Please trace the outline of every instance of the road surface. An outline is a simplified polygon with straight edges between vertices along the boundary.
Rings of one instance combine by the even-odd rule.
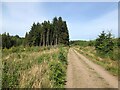
[[[67,73],[67,77],[66,82],[67,80],[65,87],[68,88],[118,88],[118,81],[117,77],[116,77],[112,75],[102,67],[96,64],[89,60],[85,57],[72,48],[69,49],[68,58],[68,64]]]

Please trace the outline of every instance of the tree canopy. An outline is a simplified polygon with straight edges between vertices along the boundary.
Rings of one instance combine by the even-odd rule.
[[[69,35],[67,26],[66,21],[63,21],[61,17],[57,18],[58,17],[54,17],[52,22],[48,21],[44,21],[43,23],[39,23],[39,21],[36,25],[34,22],[29,33],[28,31],[25,36],[25,45],[26,45],[33,46],[31,45],[38,46],[42,46],[57,45],[61,45],[61,44],[65,45],[69,45]]]
[[[13,46],[18,46],[23,44],[23,42],[24,38],[19,37],[18,35],[12,36],[9,35],[9,33],[5,33],[7,32],[4,33],[1,35],[0,36],[2,36],[2,40],[0,40],[2,44],[0,44],[1,47],[2,45],[2,48],[9,48]]]

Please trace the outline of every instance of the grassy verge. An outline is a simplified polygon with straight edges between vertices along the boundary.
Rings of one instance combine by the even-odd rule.
[[[75,47],[75,48],[78,52],[82,54],[88,58],[90,59],[88,60],[91,60],[96,63],[102,66],[112,74],[117,76],[118,74],[118,60],[112,60],[111,58],[107,57],[101,57],[98,55],[97,55],[95,50],[94,47],[89,47],[91,46],[87,47],[81,47],[83,46],[79,47]]]
[[[25,48],[21,47],[14,47],[10,49],[4,49],[3,52],[2,63],[3,65],[2,88],[63,88],[64,86],[66,73],[67,63],[67,56],[68,48],[63,47],[59,48],[41,47],[43,48],[37,47],[29,47]]]
[[[2,84],[2,50],[0,46],[0,67],[1,65],[0,70],[0,90],[1,90]]]

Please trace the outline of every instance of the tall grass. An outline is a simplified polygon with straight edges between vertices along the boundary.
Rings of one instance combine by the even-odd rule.
[[[0,46],[0,90],[2,86],[2,48]]]
[[[3,49],[3,58],[2,62],[3,66],[3,69],[2,74],[3,72],[2,81],[2,88],[51,88],[64,87],[65,78],[66,74],[67,60],[67,55],[68,49],[66,48],[56,48],[56,49],[48,47],[41,47],[43,48],[37,47],[26,47],[28,48],[20,47],[13,47],[10,49]]]

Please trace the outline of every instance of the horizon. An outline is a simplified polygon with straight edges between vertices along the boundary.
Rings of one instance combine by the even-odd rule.
[[[2,17],[3,24],[1,28],[2,28],[2,32],[1,33],[7,32],[11,35],[19,35],[20,37],[24,37],[26,32],[29,32],[31,27],[34,22],[36,23],[37,22],[41,23],[45,20],[47,21],[48,19],[51,23],[52,19],[56,16],[57,17],[61,16],[64,21],[66,21],[67,25],[69,31],[70,41],[75,40],[93,40],[97,38],[100,33],[104,30],[106,32],[111,31],[114,37],[118,37],[118,3],[116,2],[43,2],[4,2],[0,5],[2,5],[2,15],[0,14],[3,18]]]

